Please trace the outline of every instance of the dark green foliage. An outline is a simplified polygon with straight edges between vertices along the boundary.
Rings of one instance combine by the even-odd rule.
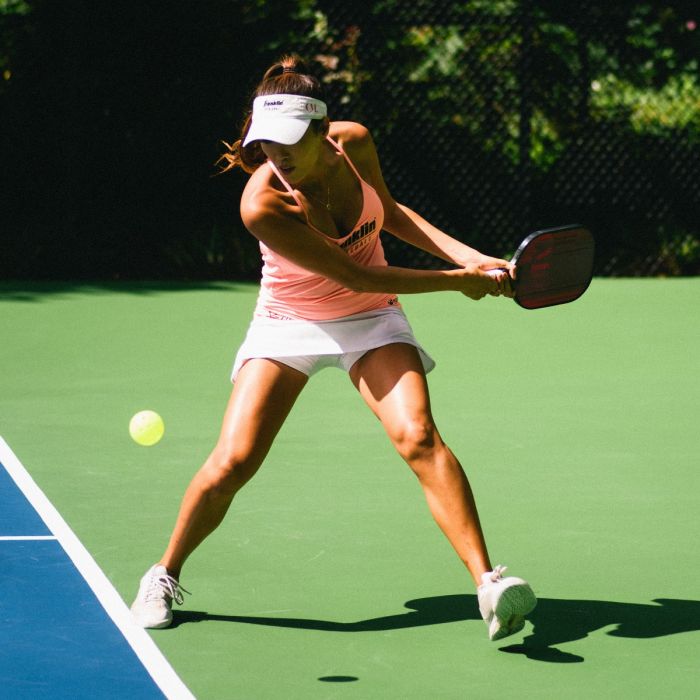
[[[393,194],[457,236],[495,254],[507,254],[526,230],[576,220],[592,226],[599,245],[599,274],[694,274],[700,271],[697,212],[700,199],[700,121],[699,36],[695,3],[522,0],[429,1],[349,3],[344,0],[209,0],[203,3],[92,2],[88,0],[0,0],[0,276],[12,278],[256,278],[259,266],[256,243],[239,222],[238,202],[245,174],[214,176],[222,140],[235,141],[250,94],[265,67],[281,53],[295,50],[313,59],[326,83],[333,117],[364,121],[374,133]],[[388,255],[403,264],[432,265],[436,262],[390,241]]]

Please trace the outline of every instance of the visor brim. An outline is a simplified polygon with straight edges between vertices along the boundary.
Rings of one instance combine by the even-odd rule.
[[[295,144],[302,139],[312,121],[309,119],[287,118],[287,119],[277,116],[271,119],[258,118],[254,119],[243,143],[244,147],[255,141],[264,140],[287,145],[291,145]]]

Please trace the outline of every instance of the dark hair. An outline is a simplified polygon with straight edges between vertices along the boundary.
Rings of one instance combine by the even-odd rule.
[[[255,97],[273,94],[292,94],[306,96],[325,101],[324,92],[320,81],[311,74],[305,61],[295,54],[284,56],[267,69],[260,83],[254,91],[250,101],[251,106]],[[242,144],[251,125],[252,109],[248,109],[239,139],[232,144],[223,142],[227,150],[217,161],[223,173],[239,167],[250,174],[267,160],[256,140],[244,148]],[[313,120],[310,127],[318,129],[322,126],[320,120]]]

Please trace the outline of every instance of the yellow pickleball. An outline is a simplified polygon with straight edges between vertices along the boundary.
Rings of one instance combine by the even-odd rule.
[[[135,414],[131,419],[129,425],[129,432],[133,440],[140,445],[145,446],[151,446],[156,444],[163,436],[165,429],[163,420],[157,412],[150,410],[144,410]]]

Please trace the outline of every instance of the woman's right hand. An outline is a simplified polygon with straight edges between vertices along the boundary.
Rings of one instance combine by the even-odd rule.
[[[512,292],[510,282],[510,276],[507,270],[499,269],[496,275],[495,270],[487,271],[483,269],[477,264],[469,264],[459,270],[460,290],[464,295],[474,300],[479,300],[488,295],[497,296],[512,296]]]

